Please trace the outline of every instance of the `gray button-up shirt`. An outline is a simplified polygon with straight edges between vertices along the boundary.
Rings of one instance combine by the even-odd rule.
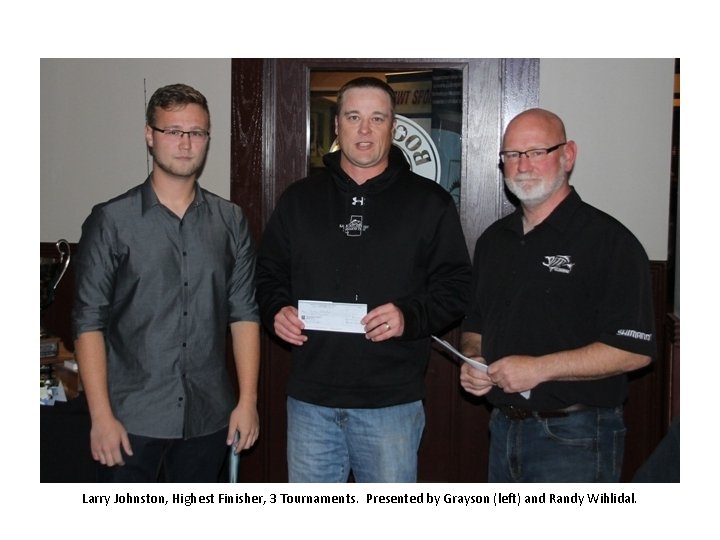
[[[104,333],[107,353],[109,395],[114,414],[131,434],[160,438],[188,438],[210,434],[228,425],[229,415],[236,402],[226,368],[226,341],[228,324],[237,321],[259,321],[254,294],[254,257],[246,221],[239,207],[197,186],[195,199],[181,220],[160,203],[149,179],[117,198],[95,207],[83,226],[81,242],[75,259],[76,292],[73,310],[73,330],[75,337],[84,332],[99,330]]]

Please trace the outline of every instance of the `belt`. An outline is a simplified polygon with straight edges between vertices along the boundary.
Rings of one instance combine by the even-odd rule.
[[[544,419],[549,418],[555,418],[566,417],[573,413],[590,409],[589,406],[582,404],[575,404],[564,408],[550,411],[536,411],[520,408],[510,405],[499,406],[498,408],[507,419],[514,420],[521,420],[529,418],[540,418]]]

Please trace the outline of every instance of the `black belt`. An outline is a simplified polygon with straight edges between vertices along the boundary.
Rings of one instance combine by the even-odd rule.
[[[576,404],[560,409],[548,411],[535,411],[516,407],[512,405],[506,405],[497,407],[505,417],[511,420],[521,420],[529,418],[541,418],[545,419],[550,418],[557,418],[566,417],[573,413],[590,409],[589,406],[582,404]]]

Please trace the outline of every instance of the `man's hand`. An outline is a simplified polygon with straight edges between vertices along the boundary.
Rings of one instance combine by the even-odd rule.
[[[541,370],[543,365],[537,358],[529,356],[514,355],[505,357],[491,364],[488,368],[488,375],[493,382],[506,393],[515,393],[527,391],[532,389],[545,380]]]
[[[106,419],[93,420],[90,434],[91,450],[93,459],[107,466],[124,465],[124,459],[122,455],[121,446],[127,455],[133,455],[133,453],[126,430],[122,424],[114,417],[110,417]]]
[[[460,375],[460,382],[462,387],[469,393],[476,396],[482,396],[488,393],[494,385],[493,381],[489,378],[487,374],[480,370],[473,367],[466,363],[462,363]],[[484,359],[481,357],[473,357],[473,359],[479,362],[484,363]]]
[[[228,446],[232,445],[235,433],[239,432],[239,439],[235,449],[236,453],[252,447],[258,439],[259,433],[259,418],[255,404],[250,404],[246,405],[241,402],[231,413],[226,443]]]
[[[298,317],[298,310],[293,306],[285,306],[274,316],[274,330],[277,336],[288,343],[293,345],[300,346],[307,340],[307,336],[303,335],[304,323]]]
[[[360,322],[365,326],[366,338],[374,342],[384,341],[391,338],[402,336],[404,329],[404,317],[402,311],[392,303],[388,303],[377,307],[369,312]]]

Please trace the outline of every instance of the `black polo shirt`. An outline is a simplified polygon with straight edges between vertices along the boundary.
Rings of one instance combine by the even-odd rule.
[[[646,253],[634,235],[615,219],[583,202],[574,189],[549,217],[527,234],[523,233],[521,209],[493,224],[477,241],[474,258],[472,306],[463,326],[463,330],[482,334],[482,355],[489,364],[508,355],[541,355],[578,348],[598,342],[639,354],[654,356],[656,351],[649,265]],[[618,375],[599,380],[571,382],[553,381],[541,384],[534,388],[530,399],[495,388],[488,394],[489,401],[495,406],[510,404],[535,410],[552,410],[579,403],[595,406],[612,407],[623,403],[627,394],[626,375]]]

